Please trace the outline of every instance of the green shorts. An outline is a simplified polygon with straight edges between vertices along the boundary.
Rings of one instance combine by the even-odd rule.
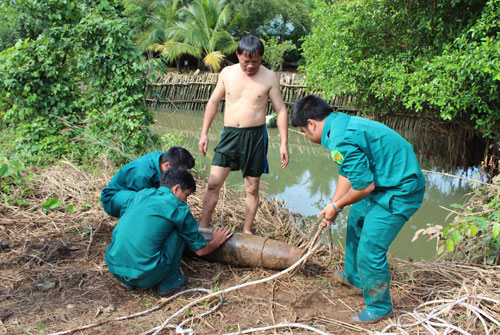
[[[268,137],[265,125],[261,126],[241,128],[235,127],[224,127],[218,144],[214,150],[215,152],[212,165],[224,167],[229,167],[233,170],[242,170],[242,176],[260,177],[262,173],[268,173],[268,163],[267,159]]]

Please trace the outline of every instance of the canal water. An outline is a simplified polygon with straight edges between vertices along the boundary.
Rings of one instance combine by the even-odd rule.
[[[295,128],[289,128],[289,143],[290,163],[284,170],[280,166],[279,148],[280,140],[277,128],[268,128],[269,140],[269,149],[268,156],[270,172],[261,177],[261,189],[271,198],[283,200],[291,211],[307,216],[316,216],[319,211],[330,202],[336,187],[338,173],[336,165],[332,161],[326,148],[311,142]],[[427,186],[423,205],[405,225],[392,244],[389,251],[391,255],[405,259],[410,258],[416,260],[432,258],[436,253],[436,240],[428,241],[426,237],[419,237],[416,241],[411,242],[418,229],[437,224],[444,226],[448,223],[447,218],[450,212],[441,207],[449,208],[452,203],[463,203],[469,190],[467,182],[462,179],[426,172]],[[206,157],[201,156],[197,145],[202,124],[203,112],[157,110],[155,114],[155,123],[153,130],[161,135],[175,133],[183,135],[184,145],[192,153],[196,160],[196,170],[204,176],[208,176],[214,148],[218,141],[223,127],[223,113],[218,113],[209,131],[209,147]],[[344,249],[348,208],[339,215],[333,228],[335,245]],[[474,170],[444,171],[438,167],[421,166],[426,170],[450,173],[473,178],[475,174]],[[227,185],[244,188],[240,170],[229,173]]]

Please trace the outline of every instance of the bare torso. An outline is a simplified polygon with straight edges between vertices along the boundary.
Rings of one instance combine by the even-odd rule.
[[[239,63],[223,69],[219,75],[217,83],[206,106],[198,147],[203,156],[207,154],[209,140],[208,135],[209,128],[215,117],[221,100],[225,97],[224,126],[243,128],[261,126],[265,124],[268,101],[271,100],[277,116],[277,124],[281,142],[280,149],[281,167],[285,169],[289,160],[287,144],[288,134],[288,117],[286,108],[281,95],[279,79],[275,73],[261,65],[262,57],[258,52],[243,51],[242,53],[236,53]],[[211,216],[217,202],[219,191],[232,167],[227,166],[220,166],[212,164],[200,223],[201,228],[209,226]],[[245,178],[245,186],[246,192],[244,233],[252,234],[251,229],[259,201],[258,193],[260,176],[247,176]]]
[[[250,127],[264,125],[265,121],[266,111],[269,98],[269,92],[272,88],[272,84],[276,79],[276,74],[263,66],[261,66],[256,74],[249,76],[243,72],[238,64],[229,67],[225,68],[222,79],[224,84],[225,92],[225,98],[224,125],[232,127]]]

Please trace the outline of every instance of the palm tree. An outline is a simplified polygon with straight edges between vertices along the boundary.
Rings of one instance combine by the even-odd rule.
[[[136,35],[136,45],[142,50],[148,52],[148,58],[153,58],[153,52],[158,51],[158,47],[167,41],[167,37],[169,33],[169,29],[173,27],[177,22],[179,18],[178,11],[182,4],[181,0],[157,0],[153,1],[147,0],[135,0],[136,4],[144,8],[143,11],[147,11],[145,23],[146,29]]]
[[[131,36],[134,41],[136,46],[146,53],[149,61],[154,61],[150,63],[153,67],[163,66],[163,62],[157,62],[158,58],[158,47],[167,41],[168,30],[179,20],[178,11],[183,4],[181,0],[123,0],[126,10],[126,14],[130,17],[132,25]],[[178,69],[180,69],[180,65],[176,58]]]
[[[229,26],[232,17],[229,4],[224,0],[194,0],[190,5],[179,10],[180,21],[168,29],[169,33],[169,39],[164,43],[158,46],[157,50],[162,51],[164,56],[171,61],[184,54],[188,54],[198,58],[203,57],[203,63],[208,67],[215,71],[219,70],[226,54],[232,53],[236,49],[237,44],[232,36],[224,29]]]

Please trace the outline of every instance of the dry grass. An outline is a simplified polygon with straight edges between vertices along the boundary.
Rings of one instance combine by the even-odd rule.
[[[103,324],[77,334],[140,334],[160,324],[169,316],[201,294],[191,293],[170,301],[158,298],[152,290],[139,290],[127,292],[121,288],[108,272],[104,262],[104,253],[117,220],[105,215],[98,201],[100,192],[113,175],[111,169],[99,176],[83,171],[66,161],[49,169],[32,171],[36,177],[28,182],[32,189],[24,196],[29,206],[19,207],[0,204],[0,242],[8,242],[10,247],[0,250],[0,334],[43,334],[81,327],[86,324]],[[375,332],[396,321],[396,318],[374,325],[358,327],[350,322],[350,314],[363,307],[363,300],[331,279],[332,269],[341,269],[343,254],[339,251],[325,246],[318,251],[301,271],[266,283],[247,287],[224,296],[224,303],[217,311],[202,318],[195,318],[186,325],[194,330],[196,334],[218,334],[285,322],[294,322],[308,325],[333,334],[355,334]],[[456,300],[463,296],[483,296],[498,300],[500,296],[500,267],[485,267],[458,263],[428,262],[411,263],[400,260],[391,264],[393,272],[392,293],[397,317],[423,303],[438,299]],[[257,216],[256,229],[259,235],[283,241],[296,246],[304,246],[311,236],[310,225],[301,216],[288,212],[282,202],[262,200]],[[188,287],[226,288],[267,277],[277,272],[264,269],[241,268],[187,258],[182,261],[182,269],[190,279]],[[243,220],[244,202],[242,190],[223,189],[213,220],[240,230]],[[485,334],[480,321],[471,310],[456,307],[440,317],[472,334]],[[205,181],[199,179],[197,193],[189,199],[194,216],[199,218]],[[496,304],[474,298],[469,303],[488,312],[494,319],[499,320],[500,311]],[[193,308],[187,313],[192,316],[199,315],[217,303],[218,299],[212,299]],[[282,328],[259,333],[294,334],[311,334],[310,331],[291,328]],[[40,204],[57,196],[64,206],[46,212]],[[426,333],[426,329],[420,324],[405,330],[411,334]],[[437,306],[428,304],[418,310],[424,314],[429,313]],[[494,322],[488,321],[492,333],[500,333]],[[65,210],[68,205],[76,206],[79,210],[70,213]],[[126,317],[156,307],[140,317]],[[176,323],[186,318],[185,313],[175,319]],[[107,322],[123,315],[125,320]],[[161,333],[174,333],[170,328]]]

